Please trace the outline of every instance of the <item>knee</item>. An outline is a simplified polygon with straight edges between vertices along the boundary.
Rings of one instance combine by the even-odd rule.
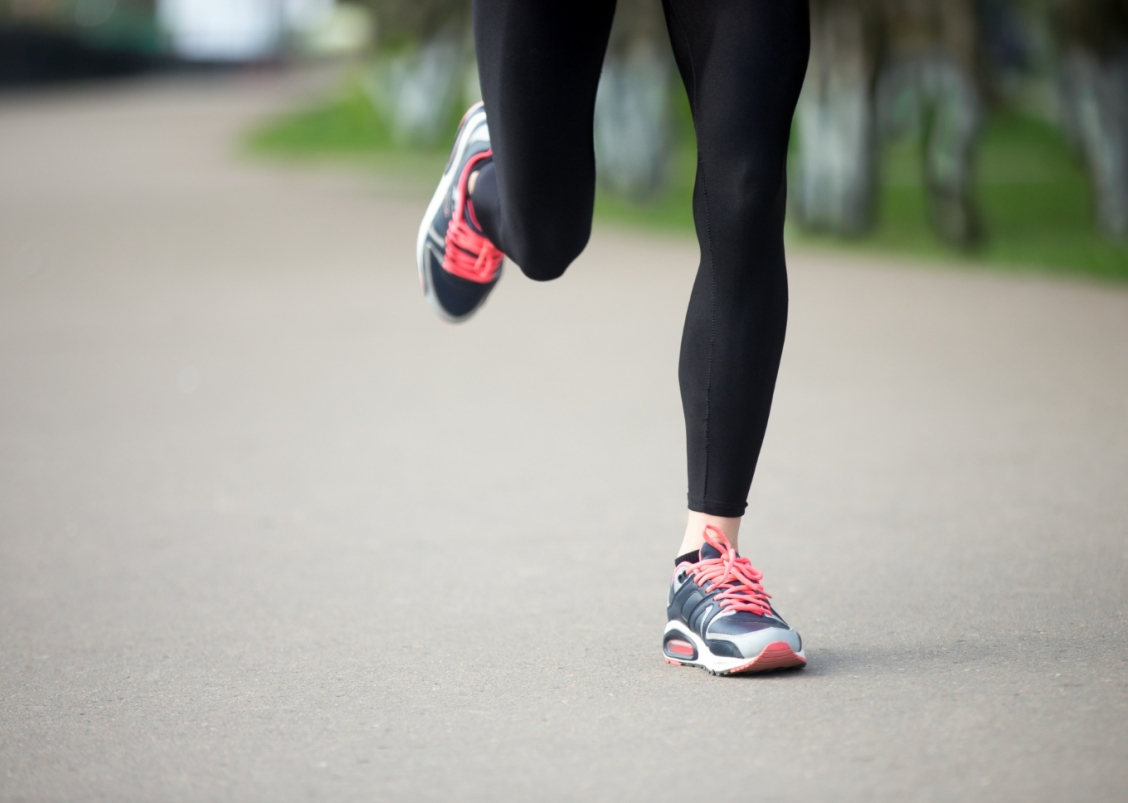
[[[778,165],[761,165],[752,160],[746,160],[733,171],[734,180],[728,184],[728,190],[731,194],[722,207],[733,217],[732,223],[755,226],[762,225],[778,217],[784,202],[785,183],[784,170]]]
[[[547,227],[532,232],[507,255],[516,263],[527,277],[536,281],[550,281],[560,277],[585,248],[590,236],[590,224],[582,227],[562,228],[557,226]]]

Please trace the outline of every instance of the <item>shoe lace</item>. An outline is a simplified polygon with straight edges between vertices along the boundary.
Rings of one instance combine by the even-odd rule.
[[[709,584],[705,591],[711,592],[718,589],[725,589],[714,598],[724,611],[748,611],[762,616],[773,615],[768,601],[771,596],[761,586],[762,572],[753,567],[747,558],[739,556],[723,532],[711,525],[707,525],[704,532],[704,540],[721,554],[716,558],[703,559],[692,566],[691,573],[699,585]]]
[[[447,230],[443,269],[452,274],[468,280],[483,283],[492,281],[505,255],[490,240],[473,228],[467,218],[467,212],[476,227],[477,221],[472,204],[468,205],[467,182],[475,167],[484,160],[492,157],[492,150],[487,150],[470,158],[460,178],[452,220]]]

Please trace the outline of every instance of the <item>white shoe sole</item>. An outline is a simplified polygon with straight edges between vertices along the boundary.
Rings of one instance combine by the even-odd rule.
[[[664,648],[663,655],[666,662],[673,665],[700,667],[715,675],[726,675],[761,672],[790,668],[797,668],[806,665],[805,651],[800,649],[797,653],[786,640],[773,640],[766,644],[759,654],[751,658],[736,658],[715,655],[700,637],[677,621],[670,621],[665,629],[663,641],[667,642],[665,636],[676,632],[677,638],[692,645],[697,657],[687,657],[683,659],[670,655]]]

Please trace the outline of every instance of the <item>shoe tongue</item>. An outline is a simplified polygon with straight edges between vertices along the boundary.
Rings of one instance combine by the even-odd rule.
[[[710,544],[704,543],[700,549],[700,555],[702,559],[716,559],[721,557],[721,552]]]

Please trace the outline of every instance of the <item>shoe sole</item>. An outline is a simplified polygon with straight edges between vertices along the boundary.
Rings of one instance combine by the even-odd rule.
[[[441,319],[451,323],[457,323],[465,320],[475,313],[480,306],[463,316],[452,316],[442,306],[433,290],[433,281],[430,275],[429,260],[425,259],[428,234],[432,222],[450,191],[451,185],[457,178],[457,166],[461,164],[467,148],[471,143],[468,133],[474,130],[475,126],[471,124],[478,115],[484,116],[484,103],[478,102],[469,108],[460,122],[452,152],[433,197],[428,206],[417,235],[417,264],[420,282],[423,288],[426,302]]]
[[[800,650],[796,653],[786,641],[776,641],[768,643],[759,654],[751,659],[720,656],[713,654],[699,637],[672,623],[666,630],[676,632],[680,640],[690,642],[696,652],[696,658],[692,660],[682,660],[672,657],[663,650],[664,660],[669,664],[677,666],[686,666],[702,668],[716,676],[757,673],[786,669],[800,668],[806,665],[805,651]]]

